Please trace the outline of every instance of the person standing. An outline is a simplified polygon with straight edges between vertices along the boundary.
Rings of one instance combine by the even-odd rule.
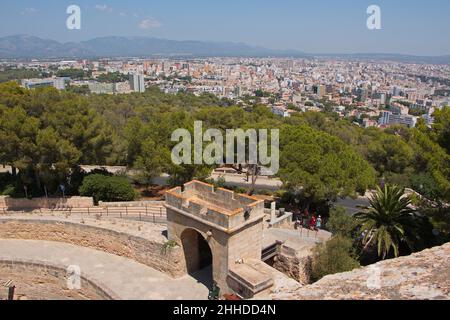
[[[322,219],[320,215],[319,215],[317,220],[316,223],[315,229],[316,231],[316,239],[319,231],[320,231],[322,224]]]
[[[315,230],[316,226],[316,221],[317,223],[316,216],[314,214],[313,215],[310,221],[310,228],[311,230]]]
[[[316,229],[318,232],[321,228],[322,224],[322,219],[320,215],[319,215],[317,220],[316,223]]]

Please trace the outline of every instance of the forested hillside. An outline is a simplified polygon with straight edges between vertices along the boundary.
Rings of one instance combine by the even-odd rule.
[[[49,194],[58,193],[58,185],[62,183],[68,184],[71,193],[76,194],[78,190],[78,164],[123,165],[143,170],[146,180],[163,172],[171,174],[173,183],[180,183],[193,178],[205,179],[213,168],[205,166],[175,166],[170,160],[170,152],[175,143],[170,141],[171,133],[178,128],[193,129],[194,120],[202,120],[205,128],[217,128],[221,130],[236,128],[255,128],[280,129],[281,166],[279,174],[287,189],[304,188],[306,197],[311,201],[332,200],[338,196],[354,195],[358,192],[363,192],[381,181],[411,187],[431,200],[450,200],[450,108],[435,113],[436,123],[431,129],[420,123],[417,128],[394,127],[384,130],[374,128],[363,129],[344,119],[339,119],[330,113],[300,113],[286,119],[273,115],[266,106],[256,105],[244,109],[210,95],[195,96],[184,92],[174,95],[164,94],[154,87],[143,94],[117,95],[80,95],[48,88],[31,91],[22,88],[14,82],[0,84],[0,163],[16,168],[14,177],[3,177],[0,186],[3,192],[22,193],[25,184],[33,195],[42,195],[45,187]]]

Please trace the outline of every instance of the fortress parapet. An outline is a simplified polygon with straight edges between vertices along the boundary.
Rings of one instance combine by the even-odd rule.
[[[263,201],[247,195],[237,194],[232,191],[220,188],[214,189],[214,186],[198,181],[192,181],[184,185],[184,190],[180,187],[169,190],[166,194],[166,205],[176,208],[201,219],[207,221],[227,230],[231,230],[245,223],[249,220],[253,220],[264,216],[264,205]]]

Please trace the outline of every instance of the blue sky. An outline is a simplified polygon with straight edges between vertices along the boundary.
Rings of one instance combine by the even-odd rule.
[[[100,36],[116,35],[121,36],[146,36],[179,40],[204,40],[242,42],[277,49],[295,49],[311,53],[398,53],[422,55],[439,55],[450,54],[450,1],[446,0],[274,0],[97,0],[90,1],[83,0],[15,0],[1,3],[0,16],[0,36],[16,34],[28,34],[57,40],[63,42],[85,40]],[[66,8],[71,4],[80,5],[82,12],[82,30],[68,30],[65,25],[67,17]],[[368,30],[366,26],[367,15],[366,10],[370,4],[380,5],[382,15],[382,30]]]

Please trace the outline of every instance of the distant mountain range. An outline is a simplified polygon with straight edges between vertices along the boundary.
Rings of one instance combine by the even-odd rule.
[[[305,54],[297,51],[285,50],[273,50],[249,45],[241,43],[217,42],[191,41],[179,41],[145,37],[116,37],[116,36],[96,38],[89,41],[62,43],[53,40],[43,39],[37,37],[24,35],[14,35],[0,38],[0,58],[71,58],[94,57],[140,57],[163,56],[203,56],[207,57],[218,56],[239,56],[248,57],[253,56],[257,57],[268,56],[300,56]]]
[[[276,50],[253,46],[242,43],[195,41],[181,41],[144,37],[119,37],[115,36],[96,38],[88,41],[63,43],[53,40],[43,39],[38,37],[25,35],[13,35],[15,36],[0,37],[0,59],[34,59],[71,58],[129,57],[157,57],[161,56],[204,57],[309,57],[329,57],[355,59],[386,60],[420,63],[450,64],[450,55],[431,57],[427,56],[423,57],[418,56],[394,54],[310,54],[294,50]]]

